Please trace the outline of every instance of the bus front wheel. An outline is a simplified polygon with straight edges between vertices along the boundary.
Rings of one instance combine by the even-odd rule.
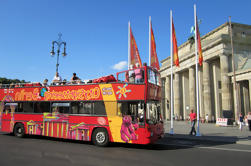
[[[107,132],[106,129],[102,128],[98,128],[96,129],[95,129],[92,135],[92,141],[94,144],[94,145],[103,147],[108,145],[109,141],[109,137]]]
[[[24,125],[20,123],[17,123],[14,128],[14,131],[13,132],[16,137],[20,137],[20,138],[24,137],[25,133]]]

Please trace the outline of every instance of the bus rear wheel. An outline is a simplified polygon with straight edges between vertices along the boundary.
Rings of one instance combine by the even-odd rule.
[[[106,129],[102,128],[99,128],[95,129],[92,135],[92,141],[94,145],[102,147],[107,146],[109,142],[109,137],[107,132]]]
[[[20,123],[17,123],[14,128],[14,131],[13,132],[15,136],[20,138],[24,137],[25,133],[24,125]]]

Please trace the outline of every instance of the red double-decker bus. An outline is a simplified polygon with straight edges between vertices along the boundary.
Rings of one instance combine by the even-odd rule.
[[[22,137],[26,134],[47,136],[52,137],[87,141],[91,141],[96,145],[101,146],[105,146],[110,142],[118,142],[140,144],[146,144],[153,143],[164,135],[163,123],[161,118],[160,103],[161,96],[160,77],[158,71],[149,67],[145,66],[140,69],[141,74],[141,79],[135,79],[134,70],[129,70],[117,73],[117,78],[110,76],[94,80],[90,83],[43,86],[39,83],[31,83],[15,85],[1,85],[0,90],[0,131],[9,133],[13,132],[15,136]]]

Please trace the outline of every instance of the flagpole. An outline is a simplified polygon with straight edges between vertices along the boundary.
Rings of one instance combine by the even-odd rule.
[[[173,52],[172,37],[172,10],[170,10],[170,48],[171,62],[170,61],[171,69],[171,125],[170,134],[174,134],[173,125]]]
[[[196,71],[196,92],[197,108],[197,129],[196,136],[201,136],[199,128],[200,113],[199,106],[199,92],[198,77],[198,55],[197,40],[197,17],[196,10],[196,6],[194,3],[194,15],[195,31],[195,51],[196,59],[195,57],[196,61],[195,59]]]
[[[130,62],[131,64],[130,59],[130,52],[131,48],[130,50],[131,44],[130,43],[131,41],[130,28],[131,30],[130,25],[130,20],[128,23],[128,69],[129,71]]]
[[[151,16],[149,16],[149,66],[151,66]]]

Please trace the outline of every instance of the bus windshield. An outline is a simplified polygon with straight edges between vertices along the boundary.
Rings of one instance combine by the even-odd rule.
[[[150,68],[148,68],[148,82],[159,86],[160,84],[160,77],[159,73],[155,71]]]

